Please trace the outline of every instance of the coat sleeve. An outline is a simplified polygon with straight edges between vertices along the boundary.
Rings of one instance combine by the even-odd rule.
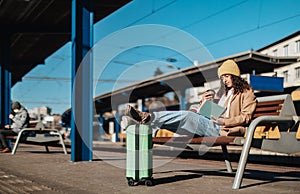
[[[249,124],[251,120],[256,107],[256,98],[252,90],[247,90],[243,93],[242,93],[239,105],[236,104],[232,105],[234,104],[231,105],[234,110],[232,111],[235,113],[230,113],[230,118],[228,118],[224,119],[225,125],[225,127],[231,127],[240,126],[244,126]]]
[[[22,127],[23,129],[23,127],[26,123],[28,119],[28,115],[26,111],[24,109],[23,111],[13,118],[13,123],[11,127],[14,132],[19,132]]]

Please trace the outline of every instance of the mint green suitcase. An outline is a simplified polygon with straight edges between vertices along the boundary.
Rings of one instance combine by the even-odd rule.
[[[152,186],[153,184],[152,172],[153,172],[152,144],[152,132],[151,128],[147,125],[139,124],[134,125],[127,126],[126,133],[126,177],[128,181],[128,186],[132,186],[136,184],[143,183],[147,186]]]

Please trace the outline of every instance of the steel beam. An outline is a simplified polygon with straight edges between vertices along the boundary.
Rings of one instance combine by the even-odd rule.
[[[10,35],[8,34],[2,34],[0,40],[0,88],[0,118],[0,124],[3,125],[9,124],[10,121],[9,116],[11,108],[11,73],[9,69],[11,64],[10,57]]]
[[[78,161],[92,161],[92,139],[93,129],[92,125],[93,121],[93,112],[92,79],[93,75],[92,54],[89,52],[93,44],[93,17],[92,0],[72,0],[72,90],[71,102],[72,106],[71,127],[72,132],[71,133],[71,161],[75,162]]]

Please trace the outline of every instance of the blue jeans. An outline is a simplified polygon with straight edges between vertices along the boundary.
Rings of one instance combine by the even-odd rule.
[[[150,125],[154,128],[160,128],[167,129],[175,133],[182,134],[195,134],[201,136],[220,136],[220,126],[216,124],[207,118],[203,116],[193,112],[189,111],[161,111],[159,112],[153,112],[154,116],[154,118]]]

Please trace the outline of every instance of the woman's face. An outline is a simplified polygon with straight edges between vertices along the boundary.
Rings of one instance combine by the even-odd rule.
[[[229,74],[225,74],[221,76],[222,81],[227,88],[231,88],[233,85],[232,80],[232,76]]]

